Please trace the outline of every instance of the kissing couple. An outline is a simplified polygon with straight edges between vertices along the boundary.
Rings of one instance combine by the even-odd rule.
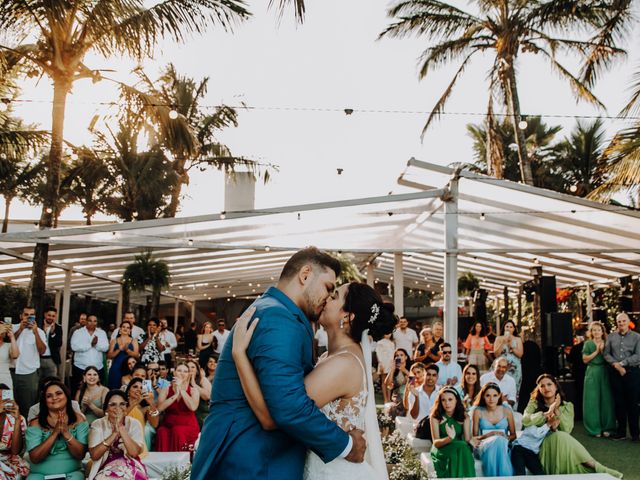
[[[191,480],[217,479],[331,480],[387,480],[387,472],[376,416],[371,363],[371,339],[377,341],[394,329],[393,305],[384,304],[379,294],[366,284],[352,282],[336,288],[335,284],[341,270],[338,260],[313,246],[296,252],[286,263],[276,286],[268,289],[238,320],[221,354],[213,383],[210,412],[204,424],[192,465]],[[317,320],[328,333],[328,350],[314,368],[312,358],[313,331],[309,320]]]

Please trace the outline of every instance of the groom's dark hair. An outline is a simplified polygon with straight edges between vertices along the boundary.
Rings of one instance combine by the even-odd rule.
[[[286,263],[280,276],[280,281],[289,279],[296,275],[298,272],[304,265],[309,264],[316,266],[333,270],[338,277],[341,271],[341,266],[339,261],[334,257],[325,252],[322,251],[315,247],[308,247],[295,253]]]

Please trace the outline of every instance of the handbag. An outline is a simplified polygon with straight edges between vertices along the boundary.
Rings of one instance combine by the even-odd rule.
[[[430,422],[430,417],[426,416],[417,423],[415,429],[415,437],[419,439],[432,441]]]

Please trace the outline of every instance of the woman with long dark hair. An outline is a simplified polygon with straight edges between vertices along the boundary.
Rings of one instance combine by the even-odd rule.
[[[480,381],[480,372],[478,367],[472,364],[468,364],[463,368],[461,382],[457,387],[460,394],[466,411],[468,412],[472,406],[481,388]]]
[[[565,400],[563,393],[555,377],[549,374],[542,374],[537,379],[535,388],[523,416],[522,427],[527,427],[532,425],[541,426],[546,423],[552,432],[545,437],[540,447],[539,457],[545,472],[550,475],[567,474],[607,473],[618,478],[622,478],[622,473],[606,467],[595,460],[589,453],[584,446],[571,436],[574,424],[574,413],[573,404]]]
[[[494,353],[497,357],[503,357],[508,361],[509,365],[507,373],[513,377],[516,383],[516,392],[519,392],[522,380],[522,374],[521,359],[524,352],[522,339],[519,336],[515,322],[508,320],[504,323],[503,330],[503,334],[497,337],[494,343]]]
[[[136,359],[140,357],[138,342],[131,336],[132,328],[132,324],[128,321],[123,321],[120,326],[117,337],[111,340],[107,354],[107,358],[111,360],[111,365],[109,369],[108,386],[111,389],[119,389],[122,384],[122,364],[126,362],[128,358],[132,357]]]
[[[471,440],[471,423],[456,389],[452,387],[445,387],[439,393],[430,413],[430,423],[433,446],[431,450],[431,456],[438,478],[474,477],[476,475],[472,451],[468,442]]]
[[[486,336],[485,329],[483,323],[479,321],[473,323],[471,328],[464,344],[468,365],[476,365],[483,374],[488,368],[489,363],[488,354],[491,348],[491,345]]]
[[[108,389],[100,384],[100,379],[99,372],[97,368],[93,366],[88,366],[83,373],[83,380],[77,394],[75,399],[79,404],[89,426],[95,420],[104,416],[102,408]]]
[[[43,480],[45,476],[53,474],[65,474],[67,480],[84,480],[84,474],[81,461],[85,454],[87,444],[89,427],[83,415],[74,411],[72,407],[70,392],[64,384],[58,381],[51,381],[42,391],[40,401],[40,409],[38,417],[31,421],[26,433],[26,448],[28,452],[31,465],[31,471],[28,480]]]

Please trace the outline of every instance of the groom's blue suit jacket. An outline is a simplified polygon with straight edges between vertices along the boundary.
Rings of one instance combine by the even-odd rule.
[[[191,479],[241,480],[248,479],[302,480],[306,449],[310,448],[327,463],[342,453],[348,443],[348,435],[327,418],[307,395],[304,386],[304,377],[312,368],[312,329],[304,313],[281,291],[272,287],[254,303],[259,321],[247,352],[257,375],[267,406],[278,428],[272,432],[263,430],[248,404],[242,389],[232,356],[232,335],[226,343],[220,357],[212,389],[210,412],[203,426],[199,446],[193,461]]]

